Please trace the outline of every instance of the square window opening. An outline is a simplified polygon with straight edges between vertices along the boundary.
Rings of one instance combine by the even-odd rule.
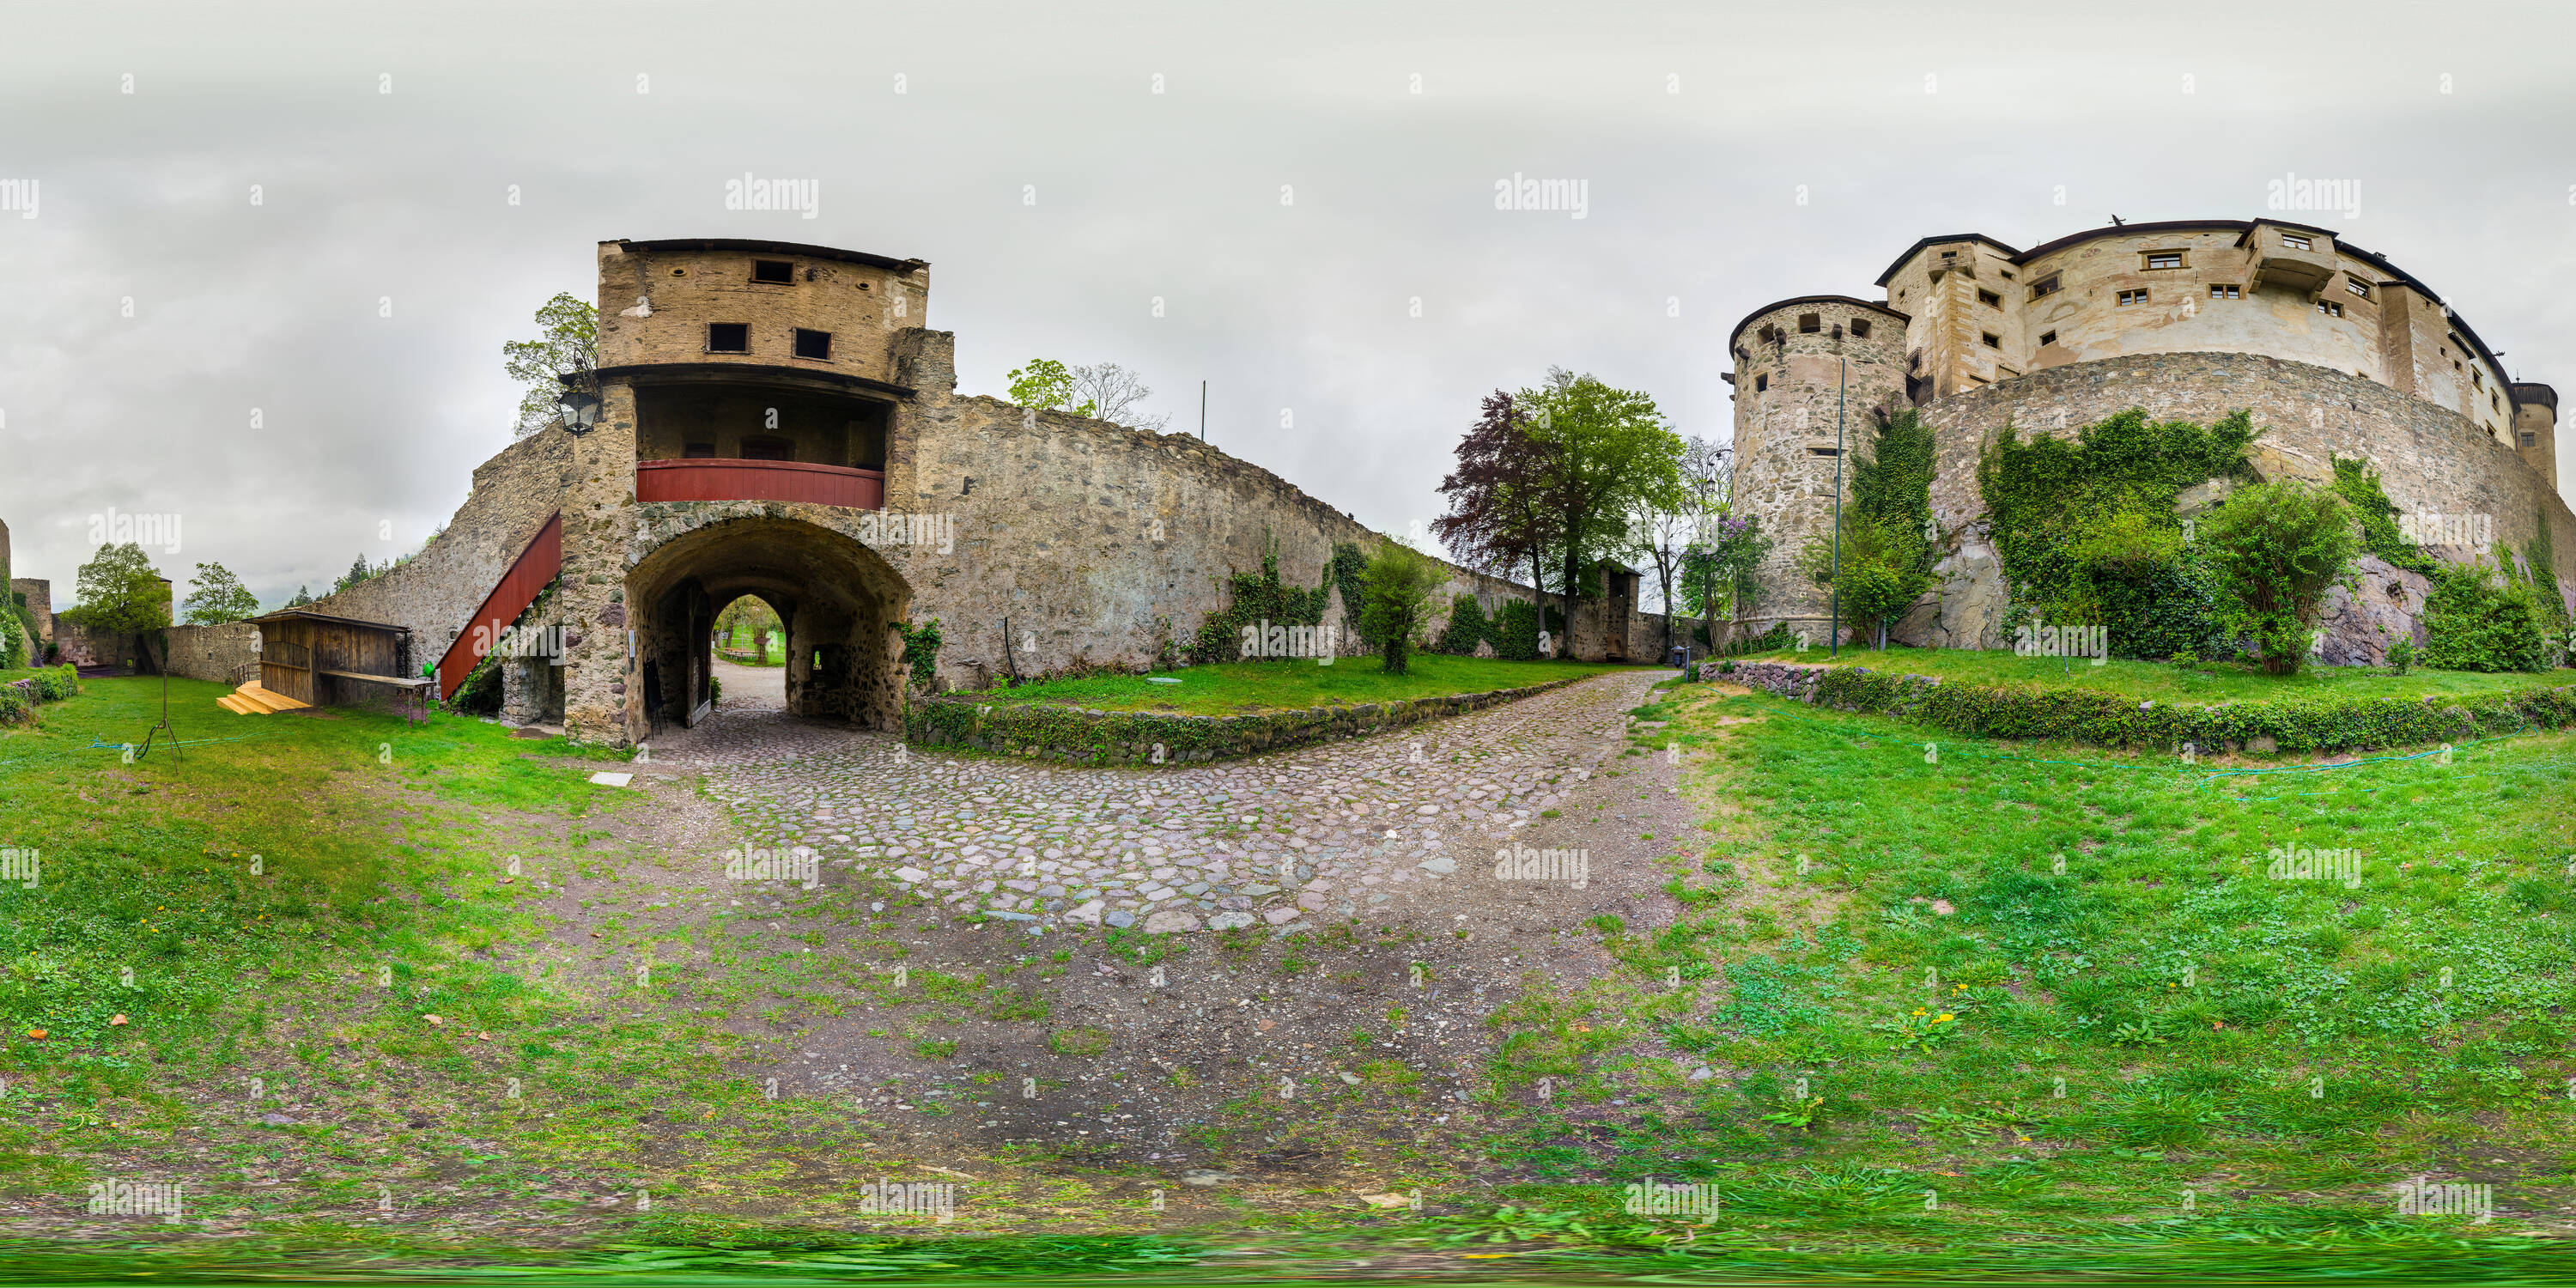
[[[1856,338],[1864,339],[1869,338],[1871,331],[1871,324],[1868,320],[1855,318],[1850,324],[1851,334]]]
[[[722,353],[748,353],[748,323],[710,323],[708,329],[707,351]]]
[[[1809,313],[1799,315],[1797,328],[1800,333],[1805,334],[1816,333],[1821,330],[1821,320],[1818,314]]]
[[[775,260],[754,260],[752,281],[763,283],[792,284],[794,278],[794,268],[792,262]]]
[[[831,333],[799,328],[794,331],[794,352],[797,357],[811,359],[829,359],[831,355]]]

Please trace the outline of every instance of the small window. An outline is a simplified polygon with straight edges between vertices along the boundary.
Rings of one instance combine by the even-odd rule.
[[[1972,375],[1968,377],[1969,384],[1974,387],[1983,387],[1988,386],[1991,382],[1985,378]]]
[[[2043,332],[2038,341],[2042,347],[2055,343],[2058,337],[2055,331]]]
[[[2008,281],[2015,280],[2015,275],[2009,271],[2000,271],[1999,275],[2004,280]]]
[[[2330,316],[2339,317],[2344,316],[2344,307],[2340,302],[2330,301],[2319,301],[2316,306],[2319,312]]]
[[[1989,307],[2000,308],[2001,298],[1998,293],[1981,289],[1977,293],[1979,302]]]
[[[1871,331],[1871,324],[1868,320],[1855,318],[1850,322],[1850,331],[1855,338],[1864,339],[1869,338]]]
[[[1755,378],[1755,382],[1754,386],[1757,393],[1767,391],[1767,373],[1765,374],[1758,374]]]
[[[2147,303],[2149,292],[2143,288],[2137,290],[2122,290],[2117,293],[2117,306],[2123,306]]]
[[[1839,448],[1827,447],[1816,447],[1810,446],[1808,450],[1812,456],[1823,457],[1837,457],[1840,453]]]
[[[2537,446],[2537,436],[2535,431],[2523,431],[2520,435],[2520,446],[2524,448],[2533,448]]]
[[[1981,333],[1981,341],[1987,348],[2000,348],[1999,337],[1992,333]]]
[[[2346,282],[2347,290],[2355,296],[2364,299],[2370,298],[2370,286],[2366,283],[2355,279],[2347,278]]]
[[[1798,322],[1798,331],[1802,334],[1818,333],[1821,329],[1821,323],[1819,314],[1808,313],[1799,315]]]
[[[753,281],[764,283],[791,284],[794,278],[793,264],[789,261],[769,260],[755,260],[753,267]]]
[[[715,445],[710,442],[691,442],[685,444],[682,453],[683,459],[713,459],[716,455]]]
[[[2281,236],[2282,243],[2287,248],[2304,251],[2312,249],[2312,243],[2309,237],[2302,235],[2284,232]]]
[[[2210,299],[2241,299],[2241,284],[2220,284],[2212,283],[2209,288]]]
[[[743,442],[742,459],[768,461],[794,461],[795,455],[792,442],[784,437],[749,437]]]
[[[812,359],[829,359],[831,352],[831,333],[799,328],[794,331],[794,353],[796,357]]]
[[[1954,260],[1957,256],[1958,252],[1954,250],[1942,252],[1942,258],[1945,260]]]
[[[2147,252],[2144,257],[2144,267],[2148,270],[2180,269],[2184,267],[2184,257],[2181,251]]]
[[[2053,273],[2032,283],[2030,287],[2030,297],[2034,300],[2057,292],[2061,288],[2060,274]]]
[[[722,353],[748,353],[748,325],[740,323],[710,323],[708,330],[708,351]]]

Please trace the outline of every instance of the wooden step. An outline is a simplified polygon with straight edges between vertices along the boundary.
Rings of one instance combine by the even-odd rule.
[[[237,696],[264,708],[269,712],[281,712],[308,708],[310,704],[267,690],[255,681],[242,686],[235,691]]]
[[[237,694],[227,694],[217,698],[217,706],[239,715],[264,715],[271,713],[264,708],[260,707]]]

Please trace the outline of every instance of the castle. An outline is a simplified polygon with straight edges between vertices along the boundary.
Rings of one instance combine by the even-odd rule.
[[[2007,424],[2024,434],[2065,432],[2136,406],[2160,420],[2212,421],[2245,408],[2261,430],[2251,464],[2261,477],[2331,481],[2334,456],[2368,460],[2400,512],[2483,516],[2501,556],[2546,531],[2557,567],[2576,569],[2576,522],[2556,484],[2554,389],[2512,381],[2485,341],[2418,279],[2327,229],[2268,219],[2112,224],[2021,250],[1977,233],[1926,237],[1899,255],[1878,280],[1879,301],[1825,294],[1778,301],[1749,313],[1730,335],[1738,502],[1774,539],[1739,632],[1786,624],[1824,636],[1830,619],[1826,594],[1793,565],[1807,539],[1831,531],[1838,452],[1867,443],[1872,414],[1911,406],[1935,432],[1934,518],[1941,529],[1936,589],[1891,634],[1905,644],[2001,648],[2009,595],[1987,533],[1975,476],[1979,455]],[[2401,579],[2386,575],[2363,590],[2408,608]],[[2375,660],[2359,645],[2343,661]]]

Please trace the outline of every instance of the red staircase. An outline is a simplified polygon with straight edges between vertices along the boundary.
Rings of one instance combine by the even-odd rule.
[[[559,513],[551,515],[461,632],[437,666],[437,678],[441,701],[451,698],[477,664],[562,569],[562,525]]]

